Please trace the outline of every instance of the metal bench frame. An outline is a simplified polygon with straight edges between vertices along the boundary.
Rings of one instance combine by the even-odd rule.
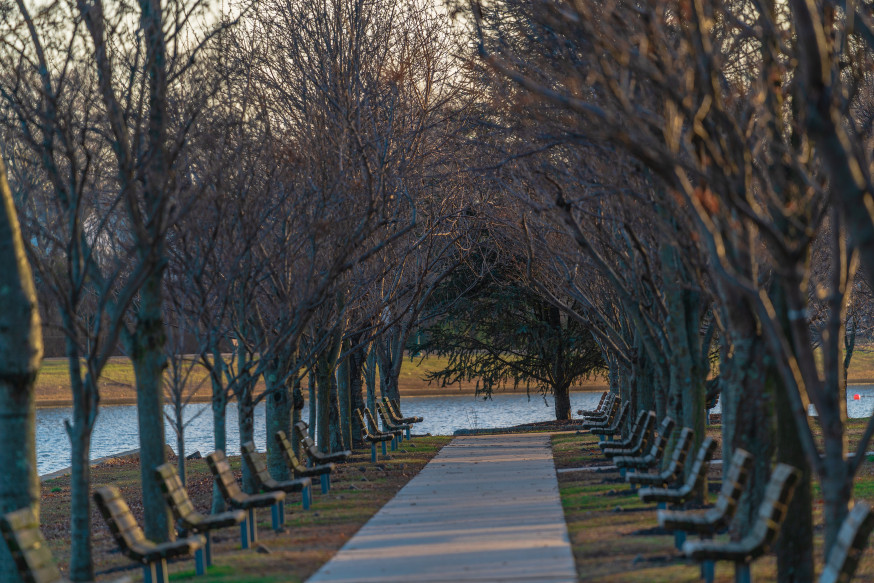
[[[386,447],[386,442],[394,440],[394,435],[389,433],[375,433],[371,432],[367,423],[360,409],[356,409],[355,412],[359,419],[362,429],[361,435],[363,440],[369,443],[371,447],[371,460],[374,464],[377,460],[376,444],[380,442],[383,456],[387,456]]]
[[[175,466],[170,462],[157,467],[155,471],[158,481],[166,502],[181,529],[204,535],[206,542],[205,547],[195,552],[195,569],[197,575],[203,575],[212,564],[211,531],[241,524],[246,518],[246,513],[240,510],[233,510],[217,514],[204,515],[196,510],[185,487],[182,483]]]
[[[201,535],[197,534],[186,538],[164,543],[156,543],[147,539],[139,525],[134,518],[127,504],[115,486],[103,486],[94,491],[93,497],[121,552],[133,561],[143,565],[145,583],[168,583],[167,560],[173,558],[192,554],[205,546],[207,540]]]
[[[280,430],[274,436],[279,446],[287,465],[296,478],[308,477],[310,478],[319,477],[323,493],[327,493],[330,487],[330,475],[336,466],[333,462],[308,467],[300,462],[293,449],[292,445],[284,431]]]
[[[258,540],[256,513],[257,508],[271,507],[274,529],[277,529],[280,516],[279,504],[284,503],[286,496],[285,491],[278,491],[252,495],[244,493],[237,482],[229,463],[223,451],[218,450],[205,457],[211,472],[216,479],[216,483],[222,496],[230,507],[244,510],[247,514],[246,519],[240,524],[241,538],[241,548],[247,549]]]
[[[784,519],[796,485],[801,475],[800,471],[790,465],[779,463],[773,471],[758,512],[757,520],[743,538],[739,541],[717,542],[712,540],[692,541],[686,542],[682,548],[685,555],[697,561],[709,561],[728,560],[735,563],[735,583],[751,583],[750,563],[767,552],[778,536],[780,527]]]

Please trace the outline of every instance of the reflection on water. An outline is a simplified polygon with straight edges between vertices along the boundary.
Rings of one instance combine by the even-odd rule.
[[[402,399],[403,415],[424,417],[425,421],[415,426],[415,432],[437,435],[450,435],[457,429],[504,427],[554,419],[553,398],[534,395],[529,399],[525,394],[497,394],[492,400],[486,401],[469,396],[429,397],[411,397]],[[101,408],[93,436],[91,458],[99,458],[139,447],[136,409],[132,406],[107,406]],[[69,442],[64,427],[64,420],[71,417],[71,408],[47,408],[37,410],[37,443],[38,471],[41,475],[62,469],[70,466]],[[213,450],[212,418],[209,403],[190,405],[186,410],[186,454],[198,450],[205,455]],[[848,390],[848,416],[853,417],[868,417],[874,410],[874,385],[857,385]],[[228,454],[235,455],[239,453],[236,405],[231,403],[227,413]],[[265,446],[265,429],[264,408],[263,404],[256,407],[254,428],[256,445],[262,452]],[[572,410],[594,407],[601,393],[571,393]],[[175,451],[176,446],[175,435],[167,422],[165,430],[167,440]],[[308,419],[308,409],[305,405],[303,419]],[[714,413],[721,412],[718,405]],[[859,400],[852,399],[858,393]]]

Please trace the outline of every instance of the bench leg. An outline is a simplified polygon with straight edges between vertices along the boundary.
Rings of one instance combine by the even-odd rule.
[[[275,532],[281,532],[283,529],[285,521],[285,514],[284,501],[279,501],[272,506],[271,509],[272,527]]]
[[[258,542],[258,538],[256,516],[256,509],[251,507],[248,511],[248,517],[247,521],[249,524],[249,538],[251,543],[254,544]]]
[[[168,577],[166,560],[162,559],[144,566],[144,583],[169,583]]]
[[[626,478],[627,470],[624,468],[620,468],[620,476],[623,480]]]
[[[715,561],[703,561],[701,565],[701,575],[702,579],[707,583],[713,583],[715,575]]]
[[[735,583],[751,583],[751,577],[750,564],[739,562],[735,564]]]
[[[657,504],[657,509],[662,510],[667,509],[666,502],[660,502],[658,503]]]
[[[675,544],[675,549],[681,550],[684,543],[686,539],[686,532],[678,530],[674,532]]]
[[[211,537],[211,533],[208,531],[204,533],[206,540],[205,550],[206,564],[207,568],[212,566]]]
[[[397,449],[397,437],[394,437],[391,441],[391,451],[396,451]]]
[[[302,506],[304,510],[308,510],[311,505],[312,491],[311,486],[306,486],[302,492]]]
[[[248,524],[249,518],[240,523],[241,543],[241,549],[246,550],[250,547],[249,540],[249,528]]]
[[[206,570],[206,563],[205,550],[206,549],[202,548],[195,551],[195,571],[197,576],[201,576],[205,574]]]
[[[406,439],[410,440],[411,438],[411,430],[412,429],[408,428],[406,430]]]
[[[322,494],[327,494],[330,489],[330,477],[328,473],[324,473],[320,475],[321,489]]]
[[[377,461],[377,457],[376,444],[372,442],[371,445],[371,460],[373,464]]]
[[[384,457],[387,456],[386,442],[382,440],[381,444],[382,454]]]
[[[404,438],[403,433],[399,434],[398,434],[397,438],[399,446],[402,443]]]

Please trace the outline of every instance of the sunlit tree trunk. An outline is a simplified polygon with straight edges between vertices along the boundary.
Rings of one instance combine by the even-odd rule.
[[[36,462],[35,429],[35,399],[34,384],[43,353],[40,319],[33,277],[29,266],[11,193],[7,182],[5,165],[0,159],[0,303],[4,307],[0,312],[0,445],[0,512],[4,513],[29,506],[39,509],[39,485]],[[5,544],[0,546],[0,581],[19,582],[17,570]]]

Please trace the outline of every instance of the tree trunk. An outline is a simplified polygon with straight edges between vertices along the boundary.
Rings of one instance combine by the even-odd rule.
[[[266,452],[268,469],[273,478],[280,481],[284,481],[291,478],[288,466],[274,437],[278,431],[284,431],[286,435],[291,435],[292,398],[289,387],[284,383],[278,382],[284,371],[269,369],[265,375],[266,388],[268,392],[265,405],[266,429]]]
[[[349,357],[348,356],[340,361],[337,367],[337,380],[339,407],[339,433],[344,444],[350,444],[352,439],[351,415],[351,398],[350,375]]]
[[[238,419],[239,441],[240,445],[254,440],[254,405],[252,395],[254,381],[246,381],[249,386],[237,394],[238,408]],[[257,490],[254,478],[247,464],[242,463],[242,487],[243,491],[249,494],[256,494]]]
[[[97,415],[97,388],[90,374],[82,375],[82,365],[78,344],[75,338],[67,336],[65,344],[73,399],[73,422],[64,424],[71,443],[71,554],[69,578],[75,582],[93,581],[94,577],[92,540],[90,519],[91,513],[90,498],[90,449],[94,423]],[[68,330],[74,330],[71,314],[62,313],[63,323]]]
[[[305,404],[301,386],[302,379],[298,376],[295,380],[292,392],[292,399],[293,403],[292,414],[292,426],[301,420],[302,416],[302,410]],[[291,432],[286,434],[292,443],[292,446],[295,456],[300,456],[300,445],[298,440],[293,438],[293,432]],[[312,411],[313,407],[311,402],[310,411]]]
[[[316,424],[317,444],[320,451],[325,452],[330,452],[331,432],[330,433],[331,385],[333,374],[331,363],[327,359],[325,355],[320,355],[317,360],[316,366],[317,370],[316,389],[316,395],[317,415]]]
[[[214,355],[213,367],[217,367],[215,373],[211,374],[212,394],[211,404],[214,436],[214,450],[226,452],[227,446],[226,413],[228,400],[226,391],[221,381],[223,361],[220,353],[216,351]],[[224,512],[226,508],[226,504],[214,479],[211,510],[213,514]]]
[[[366,359],[366,368],[365,375],[367,408],[374,414],[376,399],[376,372],[377,368],[376,355],[376,350],[372,345]],[[375,431],[379,429],[371,426],[370,430]]]
[[[777,583],[812,583],[815,575],[814,570],[813,525],[811,493],[811,468],[798,439],[799,434],[785,385],[779,380],[776,370],[769,372],[770,383],[774,386],[773,392],[776,396],[776,420],[777,461],[791,465],[801,470],[802,476],[796,486],[777,540],[775,549],[777,557]]]
[[[40,320],[33,278],[28,262],[11,193],[7,182],[5,166],[0,158],[0,296],[4,307],[0,312],[0,445],[0,512],[5,513],[31,505],[38,514],[40,493],[36,462],[35,429],[35,399],[34,384],[42,357],[43,349]],[[20,580],[13,559],[4,543],[0,549],[0,581],[15,583]]]
[[[555,386],[553,390],[554,396],[554,405],[556,420],[567,420],[571,419],[571,407],[569,393],[569,385]]]
[[[362,374],[365,360],[363,348],[359,348],[350,354],[349,358],[350,388],[350,405],[352,410],[360,410],[366,407],[362,390],[363,386],[363,378]],[[351,443],[353,447],[359,448],[365,445],[361,435],[363,428],[359,426],[359,422],[356,415],[352,415],[351,430]]]
[[[171,528],[173,524],[154,469],[166,462],[165,445],[163,399],[163,371],[166,366],[165,343],[161,295],[163,272],[162,268],[157,268],[147,278],[140,292],[140,300],[136,316],[136,327],[133,334],[131,355],[137,387],[137,412],[139,428],[141,479],[144,514],[144,530],[147,538],[156,542],[170,541],[172,536]]]
[[[315,440],[315,433],[317,421],[318,401],[316,394],[316,384],[317,386],[315,367],[308,375],[308,396],[309,404],[308,427],[309,437]]]

